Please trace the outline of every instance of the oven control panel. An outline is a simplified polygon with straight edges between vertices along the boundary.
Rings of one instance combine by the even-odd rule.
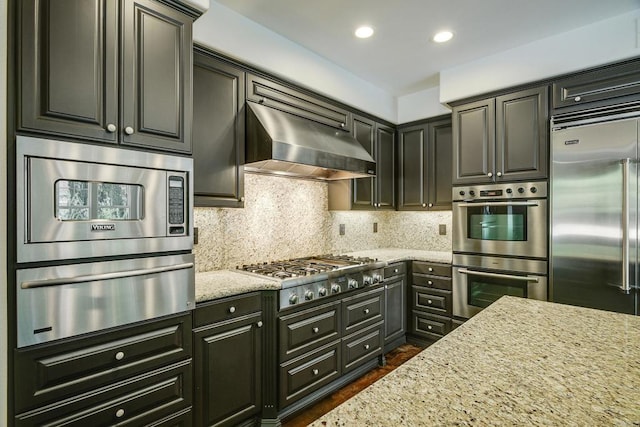
[[[485,200],[518,199],[547,198],[548,183],[541,181],[535,182],[527,182],[505,183],[475,185],[459,186],[453,187],[453,201]]]

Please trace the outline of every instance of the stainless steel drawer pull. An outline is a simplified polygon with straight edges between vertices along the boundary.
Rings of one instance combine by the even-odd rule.
[[[128,135],[132,135],[134,133],[134,129],[130,126],[126,126],[128,127],[125,127],[125,133]]]
[[[111,133],[114,133],[117,129],[116,125],[112,123],[109,123],[106,128],[107,131]]]
[[[369,308],[365,308],[363,312],[365,313],[363,314],[369,314],[370,311]]]
[[[431,327],[433,326],[429,325],[426,327],[430,330],[433,328]]]
[[[429,272],[433,272],[433,268],[431,267],[429,267],[428,270]]]
[[[256,325],[257,325],[258,328],[261,328],[263,326],[263,322],[262,321],[258,321]]]
[[[428,285],[433,285],[433,281],[430,280],[426,283],[428,283]]]
[[[317,369],[313,369],[313,370],[312,372],[314,376],[318,375],[319,374],[319,370]]]
[[[119,361],[125,358],[125,353],[121,351],[120,351],[115,354],[115,359]]]
[[[235,313],[236,309],[234,306],[232,306],[228,309],[229,313]]]
[[[121,408],[116,411],[115,416],[118,418],[122,418],[125,414],[125,413],[124,409]]]
[[[400,270],[396,268],[395,270],[394,268],[394,273],[398,273],[399,271]]]
[[[365,344],[364,347],[365,350],[367,350],[371,347],[370,346],[369,344]]]
[[[539,277],[524,276],[520,276],[504,274],[486,272],[474,271],[466,269],[459,269],[458,272],[462,274],[481,276],[495,278],[501,278],[520,281],[531,282],[539,282]]]
[[[576,96],[574,99],[575,102],[580,102],[582,98],[580,96]]]
[[[313,333],[315,334],[319,333],[319,329],[318,327],[314,327],[312,330]]]
[[[430,300],[427,300],[427,302],[430,306],[432,304],[432,300],[428,299]]]
[[[139,276],[167,272],[193,268],[195,263],[183,263],[183,264],[168,266],[146,269],[131,270],[109,273],[61,278],[57,279],[47,279],[21,282],[21,289],[28,289],[51,286],[90,282],[97,281]]]

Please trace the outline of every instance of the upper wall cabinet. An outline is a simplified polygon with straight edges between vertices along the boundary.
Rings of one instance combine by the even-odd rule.
[[[245,72],[241,69],[209,55],[205,51],[196,50],[194,54],[193,84],[194,90],[193,129],[194,187],[194,206],[243,207],[244,194],[243,175],[245,132],[244,100],[245,96]]]
[[[452,198],[452,135],[451,118],[446,118],[406,127],[400,127],[398,131],[398,162],[399,166],[398,181],[398,210],[450,210]]]
[[[560,109],[564,112],[605,106],[628,101],[637,101],[637,96],[640,92],[640,64],[637,60],[612,66],[584,72],[555,81],[552,86],[552,103],[554,109]]]
[[[26,0],[19,2],[18,45],[18,130],[30,132],[39,132],[71,138],[191,153],[192,68],[192,23],[194,18],[164,4],[150,0],[97,1],[75,0],[57,1]]]
[[[347,110],[320,99],[319,98],[276,82],[253,74],[247,74],[247,99],[274,108],[333,127],[347,131],[351,131],[352,120],[351,119],[352,114]]]
[[[467,184],[538,179],[547,179],[548,145],[548,86],[524,90],[459,106],[453,107],[453,184]]]
[[[375,160],[377,172],[375,177],[335,181],[329,182],[329,210],[372,210],[376,209],[395,210],[395,153],[396,149],[394,129],[364,117],[354,115],[351,127],[353,135]]]

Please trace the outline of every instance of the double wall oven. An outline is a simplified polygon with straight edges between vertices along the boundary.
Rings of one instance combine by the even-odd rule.
[[[509,295],[542,300],[547,300],[547,260],[548,248],[547,225],[547,182],[520,182],[458,187],[453,188],[453,315],[468,319],[502,296]]]

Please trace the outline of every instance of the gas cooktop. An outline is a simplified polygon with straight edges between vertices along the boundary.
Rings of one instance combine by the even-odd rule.
[[[237,268],[244,271],[276,278],[281,279],[285,279],[309,276],[325,272],[346,269],[353,266],[361,266],[377,263],[376,259],[365,257],[361,258],[344,255],[335,255],[328,254],[324,255],[269,262],[245,265]]]

